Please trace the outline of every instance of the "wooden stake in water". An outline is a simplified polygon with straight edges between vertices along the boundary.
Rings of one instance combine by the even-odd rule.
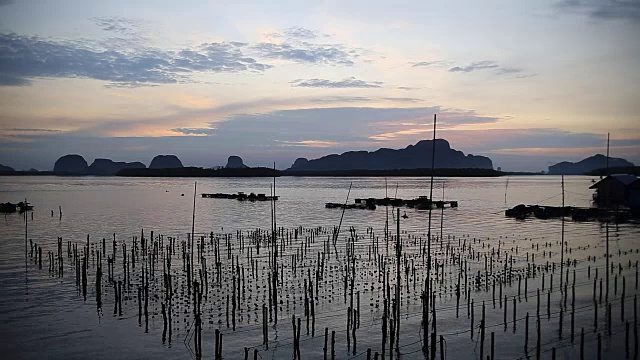
[[[192,218],[191,241],[191,269],[189,269],[189,270],[191,277],[193,277],[193,273],[191,272],[193,268],[194,248],[194,238],[195,240],[194,234],[195,222],[196,200],[197,186],[197,182],[198,181],[194,182],[194,188],[193,205]]]
[[[563,277],[564,255],[564,225],[565,227],[564,218],[565,199],[564,182],[564,176],[563,174],[561,178],[562,184],[562,199],[561,222],[561,259],[560,280],[560,284],[562,290],[563,281]]]
[[[432,147],[432,158],[430,182],[429,208],[428,217],[427,249],[427,268],[426,291],[426,297],[429,298],[431,293],[430,291],[431,269],[431,229],[432,211],[433,189],[433,184],[435,168],[435,153],[436,131],[437,114],[434,114]],[[424,326],[424,345],[426,350],[428,347],[428,337],[429,321],[428,312],[427,310]]]

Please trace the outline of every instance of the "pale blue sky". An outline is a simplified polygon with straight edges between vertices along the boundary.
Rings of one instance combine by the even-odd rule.
[[[188,165],[211,166],[224,164],[228,155],[240,155],[248,165],[266,165],[276,161],[281,169],[289,166],[296,157],[315,157],[348,150],[372,150],[382,147],[399,148],[431,136],[430,121],[435,111],[442,118],[440,137],[448,139],[455,150],[490,156],[502,169],[538,171],[559,160],[577,160],[604,150],[607,131],[612,133],[612,155],[640,163],[640,9],[639,0],[447,1],[276,1],[233,4],[220,1],[52,1],[0,0],[0,163],[21,169],[30,168],[49,169],[60,155],[78,152],[90,162],[99,157],[148,163],[155,154],[175,153]]]

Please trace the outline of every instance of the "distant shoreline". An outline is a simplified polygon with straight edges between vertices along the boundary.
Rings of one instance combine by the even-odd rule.
[[[252,168],[233,168],[211,169],[192,167],[182,167],[184,168],[161,169],[124,169],[115,175],[76,174],[47,171],[34,172],[28,171],[2,172],[0,176],[78,176],[82,177],[86,176],[99,177],[111,176],[126,177],[401,177],[427,177],[432,175],[431,169],[404,169],[382,170],[344,170],[308,171],[276,170],[264,167]],[[524,172],[506,172],[489,169],[450,169],[444,168],[433,171],[433,176],[456,177],[488,177],[541,175],[540,173]]]

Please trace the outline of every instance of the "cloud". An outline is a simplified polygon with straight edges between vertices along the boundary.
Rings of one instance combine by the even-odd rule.
[[[463,67],[461,67],[457,66],[449,69],[449,72],[470,72],[479,70],[490,69],[494,69],[499,67],[495,62],[491,61],[481,61],[479,62],[475,62],[467,66]]]
[[[24,133],[45,133],[60,132],[60,130],[54,129],[31,128],[0,128],[0,132]]]
[[[370,82],[362,80],[359,80],[354,77],[350,77],[337,81],[322,79],[312,79],[304,80],[300,79],[291,81],[290,83],[297,87],[324,88],[381,88],[383,83],[378,81]]]
[[[359,50],[352,49],[340,44],[315,44],[307,42],[274,44],[262,42],[253,46],[253,48],[260,55],[267,58],[285,60],[301,63],[321,65],[346,66],[354,66],[353,59],[359,56]]]
[[[1,73],[2,69],[0,67],[0,86],[26,86],[30,85],[30,81],[28,79],[17,76],[13,76],[8,74],[5,74]]]
[[[175,50],[166,50],[149,47],[139,47],[127,49],[104,48],[90,42],[70,41],[62,41],[12,34],[0,34],[0,86],[28,85],[31,79],[40,77],[61,78],[87,78],[111,82],[110,86],[132,87],[163,84],[197,82],[193,75],[199,72],[241,72],[245,71],[262,72],[272,67],[244,55],[243,51],[248,45],[244,43],[229,42],[203,43],[194,47]]]
[[[120,17],[115,16],[113,17],[95,17],[90,19],[99,27],[104,31],[112,32],[117,33],[121,35],[128,36],[137,36],[140,32],[142,25],[142,21]]]
[[[556,5],[562,9],[579,11],[588,14],[592,19],[607,20],[614,20],[618,19],[636,22],[640,21],[640,2],[636,0],[563,0]]]
[[[523,70],[519,68],[507,67],[501,67],[503,68],[499,68],[496,73],[500,75],[505,74],[512,74],[522,72]]]
[[[300,27],[291,27],[286,29],[282,32],[272,32],[264,35],[271,38],[283,38],[285,37],[291,39],[314,39],[320,36],[320,34],[316,31]],[[323,36],[328,36],[326,34],[322,34]]]
[[[313,103],[327,104],[332,103],[355,103],[386,102],[384,101],[392,102],[413,103],[422,101],[423,100],[418,98],[402,97],[374,97],[352,96],[325,96],[321,97],[314,97],[307,99],[308,102]]]
[[[497,117],[481,116],[472,111],[444,110],[437,106],[401,108],[397,107],[347,107],[313,108],[289,110],[278,110],[260,114],[239,114],[228,117],[225,121],[210,124],[217,127],[216,134],[221,139],[234,139],[248,143],[269,146],[275,144],[304,144],[303,141],[321,141],[321,143],[308,143],[316,146],[323,145],[328,146],[327,141],[335,142],[331,147],[353,150],[354,144],[369,144],[383,142],[401,145],[423,139],[425,134],[432,131],[433,114],[438,112],[439,128],[452,128],[465,124],[473,124],[494,123],[501,120]]]
[[[188,135],[214,135],[217,129],[213,128],[209,127],[210,128],[174,128],[169,130],[176,133],[178,133]]]
[[[78,153],[88,158],[106,157],[129,161],[142,161],[146,163],[155,155],[169,152],[177,154],[186,165],[201,166],[225,165],[228,155],[239,155],[248,163],[254,165],[270,165],[276,160],[278,168],[286,168],[298,157],[316,158],[327,154],[352,150],[375,150],[381,147],[402,148],[423,139],[431,139],[433,113],[438,113],[438,138],[446,138],[454,149],[478,155],[488,155],[496,165],[508,170],[535,171],[546,169],[549,164],[565,160],[575,161],[594,154],[606,151],[606,134],[580,133],[547,128],[464,130],[455,125],[465,123],[495,123],[499,118],[478,115],[469,110],[449,110],[434,106],[407,108],[341,107],[267,111],[263,113],[232,115],[226,121],[211,123],[212,127],[190,128],[173,136],[100,137],[90,133],[83,134],[62,132],[0,136],[0,159],[6,159],[7,165],[17,168],[51,169],[57,157],[70,153]],[[640,163],[640,137],[628,137],[625,133],[624,138],[612,138],[611,153],[613,157],[623,157],[635,163]],[[189,132],[199,135],[216,135],[215,142],[209,136],[182,136]]]
[[[414,67],[444,67],[449,65],[449,63],[445,61],[439,61],[441,60],[437,61],[430,61],[414,62],[410,62],[408,63]]]
[[[284,146],[297,146],[306,147],[325,148],[329,148],[338,145],[337,141],[323,140],[303,140],[299,141],[277,141]]]
[[[523,71],[522,69],[513,67],[505,67],[500,65],[494,61],[481,61],[477,62],[474,62],[467,66],[462,67],[458,66],[453,67],[448,70],[450,72],[460,72],[467,73],[475,71],[482,70],[495,69],[495,73],[498,75],[518,73]]]
[[[416,87],[400,86],[399,86],[395,88],[398,88],[396,89],[409,91],[414,90],[418,90],[422,88]]]
[[[16,2],[13,0],[0,0],[0,6],[4,6],[13,4]]]

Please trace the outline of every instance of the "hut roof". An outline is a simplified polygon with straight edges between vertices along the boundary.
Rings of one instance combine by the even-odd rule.
[[[589,187],[591,188],[589,189],[595,189],[599,187],[601,183],[602,183],[610,179],[616,180],[620,183],[625,186],[628,186],[638,181],[637,177],[633,175],[623,174],[616,174],[614,175],[610,175],[606,177],[598,182]]]

